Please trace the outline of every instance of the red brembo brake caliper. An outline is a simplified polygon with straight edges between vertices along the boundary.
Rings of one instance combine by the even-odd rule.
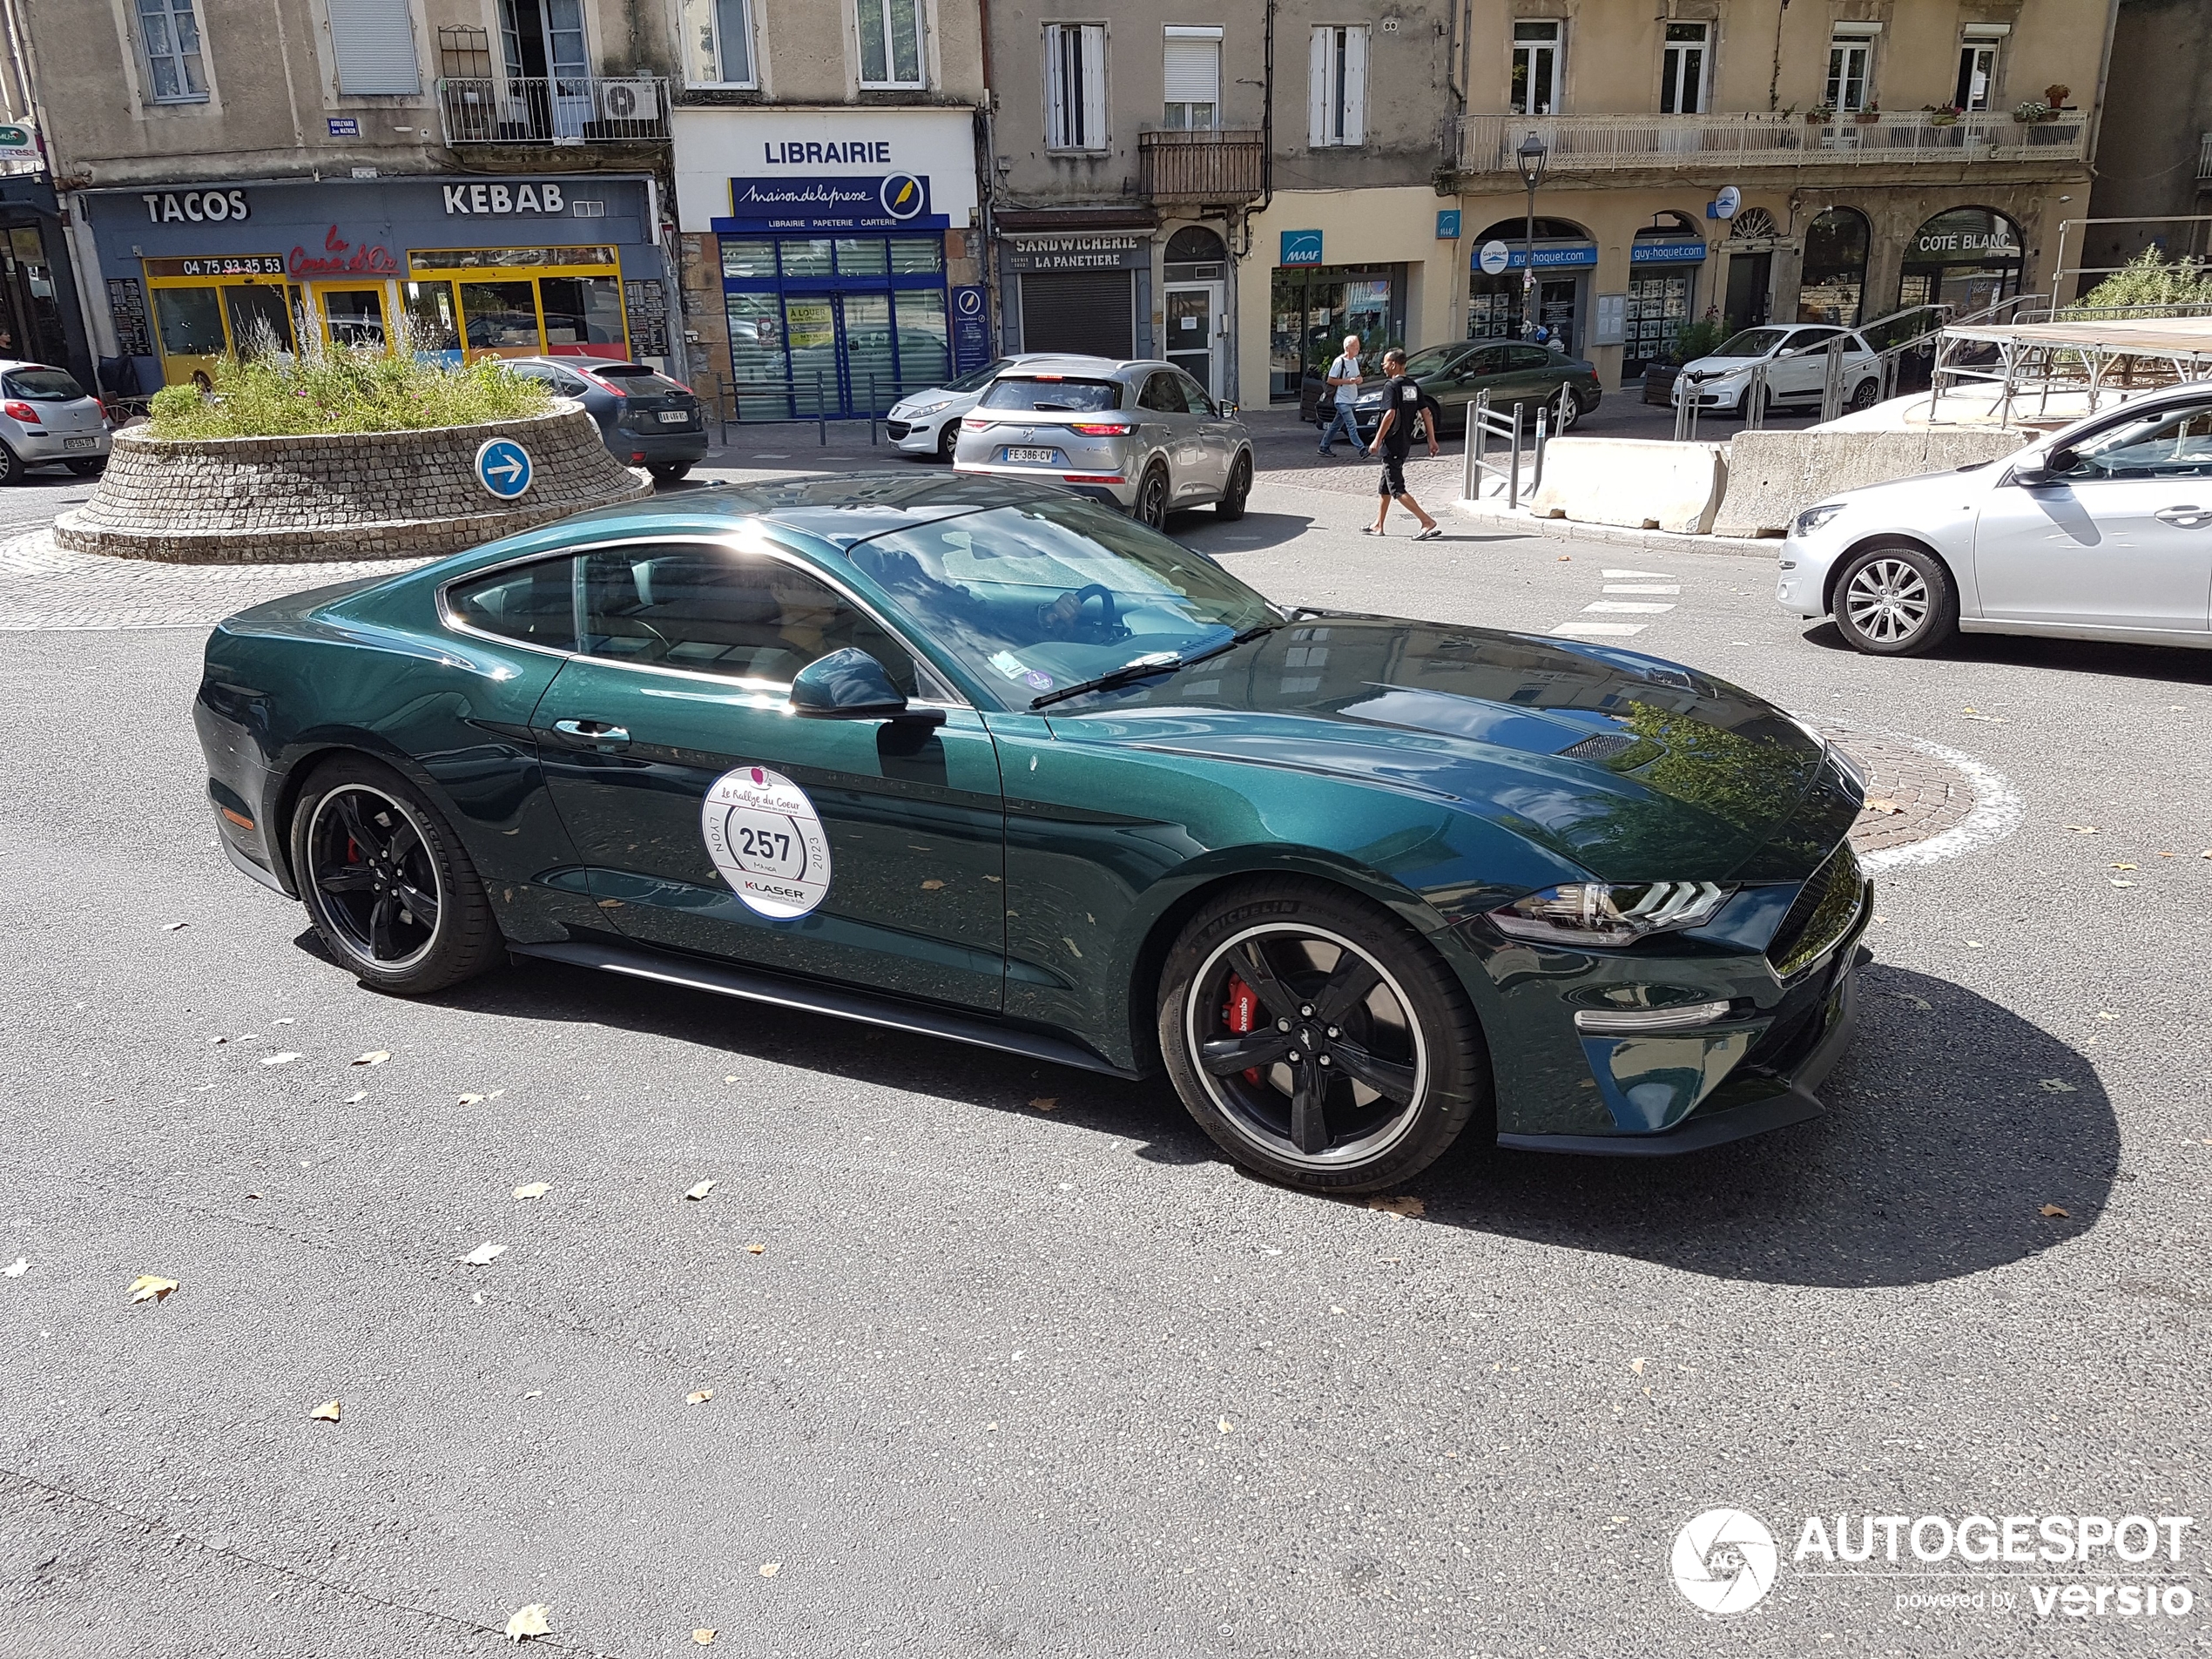
[[[1228,1028],[1239,1035],[1248,1034],[1256,1028],[1259,1004],[1256,995],[1240,978],[1232,974],[1228,986],[1229,1000],[1223,1011],[1223,1017]],[[1249,1084],[1258,1085],[1262,1079],[1259,1068],[1246,1069],[1243,1075]]]

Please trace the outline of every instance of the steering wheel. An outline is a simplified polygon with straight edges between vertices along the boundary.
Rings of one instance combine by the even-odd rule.
[[[1130,630],[1119,624],[1116,603],[1113,592],[1103,584],[1093,583],[1076,590],[1077,617],[1070,625],[1071,631],[1076,637],[1088,643],[1109,643],[1130,637]],[[1081,610],[1094,596],[1101,602],[1103,615],[1095,626],[1086,625]]]

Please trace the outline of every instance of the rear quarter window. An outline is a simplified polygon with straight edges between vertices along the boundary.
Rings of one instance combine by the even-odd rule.
[[[572,558],[566,556],[508,569],[459,581],[446,591],[449,613],[462,624],[480,631],[549,649],[573,651],[576,648]]]
[[[987,408],[1056,413],[1086,413],[1117,409],[1122,388],[1116,381],[1089,380],[1049,380],[1001,375],[981,397],[981,406]]]

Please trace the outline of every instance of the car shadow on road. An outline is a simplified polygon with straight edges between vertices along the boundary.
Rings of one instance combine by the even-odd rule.
[[[1924,660],[2047,669],[2157,683],[2212,685],[2212,652],[2202,649],[2017,635],[1961,633],[1926,654]],[[1800,637],[1813,646],[1838,653],[1855,654],[1831,620],[1806,627]]]
[[[1310,529],[1314,522],[1309,516],[1249,510],[1240,521],[1222,521],[1203,509],[1171,516],[1168,528],[1170,536],[1211,556],[1243,554],[1287,544]]]

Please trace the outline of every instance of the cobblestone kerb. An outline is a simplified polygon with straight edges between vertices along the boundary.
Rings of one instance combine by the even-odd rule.
[[[167,441],[135,428],[116,434],[111,459],[90,502],[56,523],[56,542],[69,551],[182,563],[280,563],[406,558],[442,555],[586,510],[650,496],[651,480],[613,459],[590,415],[574,401],[561,400],[545,415],[488,424],[394,433]],[[534,475],[526,494],[512,503],[498,502],[476,481],[474,461],[481,444],[494,435],[513,439],[529,453]]]

